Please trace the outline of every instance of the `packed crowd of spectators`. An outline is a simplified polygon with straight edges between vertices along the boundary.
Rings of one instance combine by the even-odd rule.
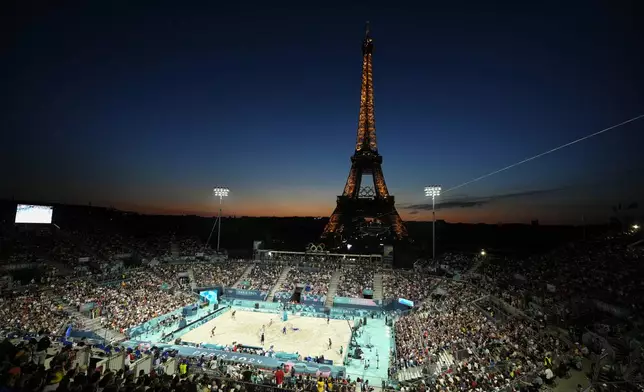
[[[476,262],[486,256],[479,254],[466,254],[462,253],[448,252],[449,253],[442,254],[438,260],[438,264],[447,270],[454,273],[464,273],[474,266]]]
[[[157,234],[148,236],[128,235],[119,232],[101,231],[87,232],[76,231],[69,233],[61,233],[60,236],[66,235],[77,241],[77,247],[80,257],[86,256],[93,260],[100,262],[110,262],[123,255],[135,255],[145,260],[159,259],[169,257],[194,256],[199,253],[209,253],[210,249],[205,249],[199,241],[192,237],[179,237],[171,235],[161,235]]]
[[[465,282],[457,283],[447,279],[430,297],[430,301],[411,314],[402,316],[396,324],[396,351],[394,368],[398,370],[411,367],[447,365],[450,369],[438,369],[440,376],[432,381],[439,390],[460,390],[477,387],[483,390],[493,390],[523,377],[526,385],[552,384],[557,377],[564,377],[569,368],[581,369],[582,357],[599,356],[606,348],[596,333],[593,347],[583,347],[580,330],[587,325],[571,325],[576,314],[571,307],[582,300],[592,315],[598,313],[594,300],[603,301],[604,309],[621,309],[634,315],[642,310],[644,287],[636,276],[642,276],[644,252],[629,233],[616,236],[568,244],[549,253],[524,259],[503,257],[496,255],[449,256],[433,264],[417,263],[415,272],[466,271]],[[628,350],[614,338],[621,327],[632,332],[623,319],[607,329],[614,350],[627,350],[614,359],[618,370],[612,375],[637,373],[638,360],[631,355],[630,360],[618,359],[628,355]],[[557,326],[570,326],[570,334],[564,338],[546,327],[553,319],[546,314],[556,309],[558,321],[568,318],[566,322]],[[396,287],[401,291],[410,284],[403,281],[394,282],[396,273],[384,277],[385,293]],[[441,352],[461,355],[451,365],[441,361]],[[528,319],[505,313],[506,307],[503,303],[520,310]],[[604,310],[607,322],[617,313],[613,310]],[[587,323],[586,318],[580,318],[579,322]]]
[[[548,364],[552,368],[553,359],[568,353],[569,349],[551,336],[539,333],[537,327],[528,321],[513,319],[495,319],[494,310],[476,306],[475,302],[484,293],[473,287],[462,283],[446,282],[441,286],[444,291],[440,298],[424,306],[417,311],[400,319],[396,324],[396,353],[395,368],[402,369],[418,366],[429,366],[438,363],[447,368],[437,369],[440,375],[435,381],[439,385],[445,386],[447,390],[455,390],[459,388],[481,388],[486,391],[508,386],[524,375],[535,377],[545,370],[543,363]],[[460,352],[462,357],[450,364],[440,363],[441,353],[455,353]]]
[[[270,268],[263,267],[259,265],[255,265],[249,275],[243,281],[238,284],[237,288],[251,290],[256,290],[269,291],[276,283],[282,271],[282,268],[268,267]]]
[[[362,298],[364,290],[373,290],[373,280],[375,271],[374,268],[350,266],[348,267],[342,267],[342,275],[339,282],[336,294],[337,296],[348,297]]]
[[[198,287],[206,287],[220,285],[227,287],[232,287],[241,277],[249,265],[238,260],[224,262],[222,263],[202,264],[200,263],[186,266],[192,269]]]
[[[365,262],[368,260],[348,260],[342,255],[312,254],[305,254],[307,255],[275,252],[270,252],[270,255],[264,254],[262,259],[258,261],[261,262],[281,264],[287,266],[293,266],[304,265],[313,268],[334,270],[339,268],[343,265],[346,265],[349,261],[359,263],[363,261]]]
[[[426,298],[436,286],[440,280],[430,275],[424,274],[418,274],[412,271],[398,270],[392,270],[383,274],[383,292],[384,298],[402,298],[410,300],[417,303]]]
[[[64,303],[80,310],[84,304],[91,304],[92,308],[99,309],[102,322],[105,327],[123,332],[130,328],[179,308],[195,302],[194,298],[182,292],[171,293],[161,287],[161,280],[151,279],[151,275],[145,272],[138,272],[117,286],[109,286],[97,285],[86,280],[78,280],[53,287],[53,293],[62,299]]]
[[[51,293],[42,290],[41,292],[7,293],[0,297],[0,329],[17,331],[34,332],[44,329],[52,332],[60,329],[69,318],[69,315],[61,308],[59,303],[52,297]]]
[[[9,264],[16,264],[38,262],[42,262],[46,260],[65,263],[76,261],[82,254],[75,244],[73,237],[62,235],[56,232],[49,226],[42,227],[31,230],[16,230],[14,226],[2,225],[0,229],[0,263]]]
[[[114,392],[118,391],[181,392],[207,391],[220,392],[238,391],[243,392],[289,391],[305,392],[372,392],[369,384],[360,379],[338,378],[297,373],[295,369],[287,366],[276,369],[267,369],[234,363],[215,357],[180,357],[176,351],[163,351],[157,347],[145,348],[104,347],[92,349],[83,342],[65,346],[52,342],[47,335],[39,335],[20,342],[5,340],[0,344],[4,359],[2,371],[2,385],[6,390],[20,392],[71,392],[94,391]],[[89,351],[105,356],[120,352],[124,358],[122,368],[116,369],[93,368],[83,360]],[[151,366],[146,369],[139,369],[132,364],[147,356],[151,357]],[[44,354],[49,349],[56,351],[48,369],[43,366]]]
[[[417,271],[427,272],[431,274],[440,275],[450,274],[453,275],[462,275],[470,272],[482,262],[487,260],[486,255],[479,253],[465,253],[447,252],[437,256],[436,260],[429,258],[422,258],[417,260],[414,264],[414,270]]]
[[[524,259],[511,259],[500,257],[494,257],[484,263],[473,277],[477,284],[516,307],[526,311],[537,309],[547,310],[569,305],[571,301],[593,298],[624,307],[635,313],[644,312],[644,287],[639,280],[632,278],[644,274],[644,247],[630,246],[631,236],[618,236],[569,244],[546,254]]]
[[[261,387],[278,387],[281,391],[314,392],[324,391],[329,392],[360,392],[362,388],[362,382],[358,377],[357,381],[353,381],[349,378],[320,377],[315,375],[305,374],[297,374],[294,368],[282,368],[275,370],[267,370],[238,364],[224,363],[215,359],[200,359],[190,361],[188,371],[206,378],[216,384],[223,383],[231,390],[252,392],[265,390]],[[222,375],[226,380],[217,377]],[[367,383],[366,391],[370,390]]]
[[[180,236],[163,233],[155,233],[143,236],[130,233],[117,229],[92,225],[83,228],[63,229],[52,226],[34,227],[25,228],[6,223],[0,226],[0,263],[7,263],[11,264],[48,261],[57,262],[73,266],[78,264],[80,259],[87,258],[90,262],[102,263],[115,261],[119,256],[134,255],[145,260],[158,259],[171,256],[177,257],[186,256],[194,256],[198,254],[213,254],[212,250],[204,247],[200,240],[190,236]]]
[[[289,270],[287,279],[282,284],[280,291],[292,292],[298,285],[303,285],[304,287],[310,289],[305,293],[312,295],[318,295],[323,296],[328,292],[328,288],[332,273],[328,270],[321,270],[310,268],[298,268],[294,267]]]
[[[187,275],[188,266],[184,264],[160,264],[151,268],[151,272],[155,275],[159,277],[164,284],[175,286],[180,289],[186,291],[190,291],[189,278]]]

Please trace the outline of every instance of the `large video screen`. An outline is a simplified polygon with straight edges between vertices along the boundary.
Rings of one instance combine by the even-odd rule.
[[[22,223],[45,224],[51,224],[52,220],[53,211],[53,207],[49,206],[33,205],[28,205],[18,204],[16,212],[15,223]]]

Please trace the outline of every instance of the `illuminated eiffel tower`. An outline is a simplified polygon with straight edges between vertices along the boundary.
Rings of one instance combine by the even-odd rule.
[[[337,205],[326,226],[322,235],[322,239],[328,239],[341,237],[346,240],[357,237],[373,236],[382,239],[388,238],[395,239],[401,239],[407,236],[407,231],[395,207],[394,196],[390,195],[385,182],[381,164],[383,160],[382,156],[378,153],[375,124],[372,67],[373,40],[370,34],[369,24],[367,24],[366,32],[362,47],[363,60],[362,71],[361,99],[355,151],[351,159],[351,168],[342,195],[337,197]],[[366,178],[371,175],[371,182]]]

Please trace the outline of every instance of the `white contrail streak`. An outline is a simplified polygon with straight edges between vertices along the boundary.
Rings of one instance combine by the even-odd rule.
[[[644,114],[643,114],[620,123],[593,133],[570,142],[559,146],[539,154],[515,163],[476,178],[446,190],[444,192],[452,191],[481,180],[510,169],[525,163],[557,151],[585,140],[604,133],[640,119],[644,118]]]

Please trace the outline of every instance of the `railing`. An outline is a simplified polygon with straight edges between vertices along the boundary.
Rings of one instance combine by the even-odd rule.
[[[583,392],[591,391],[594,386],[595,390],[603,392],[614,392],[637,391],[641,391],[644,387],[644,383],[633,382],[621,381],[617,381],[613,382],[608,382],[592,383],[594,384]]]
[[[587,328],[585,328],[586,330],[582,337],[582,342],[585,346],[589,347],[593,347],[592,343],[598,342],[605,351],[604,353],[611,359],[609,360],[615,360],[615,353],[614,349],[610,343],[603,337],[594,332]]]
[[[248,392],[279,392],[292,391],[296,389],[294,385],[292,389],[287,387],[278,387],[275,385],[266,385],[252,384],[254,383],[240,381],[229,378],[215,376],[213,372],[205,371],[200,371],[198,372],[207,375],[210,381],[216,380],[221,386],[226,385],[227,388],[221,388],[227,390],[244,390]],[[237,385],[240,388],[236,388]]]
[[[521,319],[527,320],[533,323],[536,323],[534,319],[526,314],[522,311],[512,306],[506,302],[494,296],[490,295],[488,299],[502,310],[511,315]]]
[[[124,369],[124,363],[125,353],[121,352],[111,356],[100,361],[96,364],[96,368],[104,372],[109,370],[113,372],[117,372],[120,370]]]
[[[142,370],[145,374],[149,374],[151,372],[153,364],[153,357],[150,355],[145,355],[130,365],[130,370],[132,370],[134,374],[139,374]]]

